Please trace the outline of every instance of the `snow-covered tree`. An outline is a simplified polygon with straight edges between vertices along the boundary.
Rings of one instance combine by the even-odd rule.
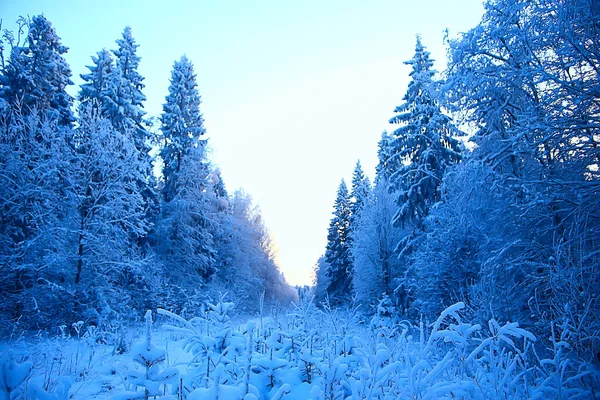
[[[157,225],[157,245],[167,267],[168,272],[176,282],[184,282],[191,285],[197,285],[208,280],[214,273],[213,265],[214,255],[213,238],[211,232],[213,223],[211,213],[211,199],[208,194],[210,189],[208,182],[208,168],[203,147],[193,147],[187,150],[181,161],[180,170],[177,176],[178,192],[170,201],[163,202],[160,216]]]
[[[198,90],[193,66],[188,57],[184,56],[174,63],[169,90],[161,117],[163,144],[160,154],[163,161],[163,199],[167,202],[171,201],[178,193],[178,176],[181,170],[181,163],[191,149],[197,147],[204,148],[205,144],[203,137],[205,133],[202,114],[200,112],[201,99]]]
[[[485,177],[487,185],[481,185],[481,178],[463,189],[468,193],[476,193],[479,188],[487,194],[488,207],[479,222],[487,237],[477,255],[481,266],[478,286],[484,310],[489,309],[498,317],[517,319],[538,329],[551,321],[566,320],[577,326],[576,346],[585,354],[598,353],[600,343],[590,332],[598,329],[597,301],[597,294],[588,288],[599,286],[597,244],[600,237],[598,214],[598,172],[600,125],[598,121],[598,100],[600,60],[597,23],[598,7],[596,3],[578,0],[555,2],[530,2],[522,0],[490,0],[485,3],[485,13],[480,23],[451,44],[448,84],[448,93],[454,109],[462,111],[466,122],[477,128],[473,139],[477,145],[467,167]],[[467,203],[466,210],[474,204]]]
[[[119,132],[130,135],[139,155],[139,167],[141,171],[141,179],[137,181],[138,189],[143,195],[148,220],[154,219],[158,211],[158,200],[155,188],[152,166],[153,161],[150,155],[150,140],[153,138],[145,125],[143,105],[146,98],[142,91],[145,86],[143,82],[144,78],[139,74],[138,69],[141,59],[137,54],[137,49],[139,45],[135,43],[130,27],[125,27],[121,39],[116,40],[118,48],[112,51],[115,57],[115,67],[106,75],[106,81],[100,94],[102,103],[103,116],[109,119],[114,128]],[[101,83],[96,81],[96,85]]]
[[[3,301],[0,307],[1,320],[9,325],[16,324],[25,329],[34,329],[47,326],[56,315],[63,316],[71,309],[73,299],[70,292],[72,272],[70,268],[72,254],[71,239],[74,196],[73,192],[71,130],[37,113],[23,115],[18,108],[9,108],[4,122],[11,121],[3,127],[0,140],[0,290]]]
[[[356,224],[372,190],[370,181],[363,171],[359,160],[356,165],[353,173],[351,190],[350,193],[350,230],[353,231]],[[352,239],[352,232],[350,236]]]
[[[147,154],[149,150],[147,130],[142,125],[144,115],[143,104],[146,98],[142,91],[145,85],[143,83],[144,78],[139,74],[138,69],[141,59],[136,53],[139,46],[135,42],[130,27],[126,27],[120,39],[116,40],[118,48],[113,51],[116,61],[115,67],[107,76],[108,82],[101,93],[105,102],[103,106],[105,115],[119,132],[127,132],[133,136],[135,145],[141,154]]]
[[[378,184],[382,179],[388,183],[390,178],[396,171],[400,165],[398,159],[394,157],[392,136],[386,131],[384,131],[378,144],[378,163],[376,167],[376,171],[375,184]]]
[[[60,125],[67,126],[71,125],[74,119],[71,107],[73,99],[66,91],[68,85],[72,85],[70,68],[63,56],[68,50],[62,43],[51,23],[42,14],[28,19],[20,19],[21,29],[27,29],[27,33],[25,43],[11,43],[12,47],[11,54],[0,78],[0,96],[3,100],[4,107],[18,108],[21,114],[25,115],[35,112],[39,113],[49,120],[55,121]]]
[[[215,194],[211,186],[211,174],[207,159],[205,145],[202,137],[204,133],[203,120],[199,109],[200,97],[192,64],[185,56],[179,61],[175,62],[172,72],[171,81],[161,117],[163,142],[160,153],[163,160],[162,176],[164,183],[162,191],[162,208],[157,225],[157,244],[172,279],[179,284],[198,287],[199,284],[204,283],[214,274],[215,251],[213,238],[214,224],[212,212]]]
[[[352,261],[349,247],[350,219],[351,214],[350,209],[350,199],[347,187],[345,182],[342,178],[334,205],[333,217],[331,220],[328,232],[325,256],[325,260],[329,266],[327,270],[327,275],[329,282],[326,290],[332,305],[339,305],[349,300],[351,294],[352,282]]]
[[[108,99],[103,99],[114,77],[115,69],[114,61],[109,51],[104,49],[98,52],[96,56],[92,56],[93,65],[87,67],[90,71],[89,73],[80,75],[85,83],[81,85],[81,89],[78,98],[80,105],[80,113],[92,112],[100,115],[107,116]],[[86,111],[91,106],[93,110]]]
[[[288,304],[296,298],[295,290],[287,284],[276,263],[274,250],[270,235],[265,226],[259,208],[253,205],[250,197],[242,191],[236,191],[232,199],[232,236],[234,247],[232,264],[234,268],[233,273],[228,277],[227,281],[231,286],[236,288],[236,296],[240,301],[240,307],[253,312],[257,311],[257,300],[264,293],[264,300],[270,304],[276,302],[280,304]]]
[[[367,310],[369,306],[375,304],[383,293],[393,297],[404,310],[406,308],[408,297],[407,287],[399,287],[401,277],[404,277],[406,270],[395,252],[396,246],[406,233],[401,229],[393,225],[392,221],[397,209],[394,194],[389,192],[387,182],[381,179],[376,186],[372,195],[368,197],[363,210],[352,233],[353,237],[351,247],[354,263],[354,290],[357,302]]]
[[[419,229],[423,217],[427,215],[432,205],[440,199],[439,187],[446,168],[460,161],[461,145],[454,137],[461,133],[452,125],[451,120],[443,111],[440,103],[438,85],[434,78],[433,61],[418,36],[414,58],[404,63],[412,66],[411,77],[406,94],[403,98],[404,102],[395,109],[396,114],[389,123],[401,125],[392,134],[393,157],[398,159],[401,164],[390,178],[392,187],[397,190],[399,210],[394,218],[396,224],[403,226],[408,222]]]
[[[327,271],[329,266],[325,260],[325,256],[323,254],[317,261],[314,267],[313,288],[313,295],[315,300],[318,305],[326,301],[328,295],[327,293],[327,289],[329,285],[329,279]]]
[[[135,239],[146,235],[149,228],[145,216],[144,201],[136,183],[143,178],[138,164],[140,157],[131,137],[115,130],[108,119],[101,117],[91,105],[80,116],[77,131],[77,156],[75,176],[77,217],[76,260],[76,272],[74,277],[79,313],[98,321],[124,312],[120,309],[124,304],[136,307],[138,312],[151,305],[151,299],[147,298],[148,293],[138,293],[143,286],[148,291],[152,288],[148,282],[154,279],[150,266],[142,261]]]

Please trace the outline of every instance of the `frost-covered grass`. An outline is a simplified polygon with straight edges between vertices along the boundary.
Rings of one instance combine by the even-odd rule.
[[[74,324],[75,335],[41,340],[22,340],[3,345],[1,350],[0,399],[51,399],[132,399],[151,398],[174,399],[296,399],[300,400],[369,399],[466,399],[597,398],[600,390],[598,367],[569,358],[568,331],[556,326],[551,330],[553,349],[540,349],[535,337],[514,323],[499,323],[493,319],[485,327],[463,321],[461,315],[464,305],[460,302],[448,308],[431,324],[394,320],[390,309],[382,303],[373,319],[365,321],[354,310],[318,309],[311,303],[303,303],[290,313],[233,324],[228,315],[234,304],[223,302],[209,306],[202,316],[188,320],[162,309],[146,313],[146,325],[138,329],[138,335],[108,334]]]

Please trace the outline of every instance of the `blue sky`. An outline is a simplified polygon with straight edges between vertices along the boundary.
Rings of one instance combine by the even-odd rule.
[[[221,168],[228,191],[243,187],[258,203],[278,249],[279,265],[291,284],[310,284],[313,265],[324,250],[328,225],[336,192],[341,177],[349,181],[358,158],[372,178],[376,161],[377,142],[395,108],[401,101],[407,86],[410,68],[402,63],[413,56],[416,34],[421,34],[440,71],[445,67],[444,29],[448,28],[452,37],[475,26],[484,12],[480,0],[360,1],[350,0],[312,1],[218,1],[64,0],[0,0],[0,14],[4,28],[14,29],[17,16],[43,13],[53,24],[69,51],[66,57],[72,69],[76,86],[80,83],[79,74],[87,72],[91,56],[103,48],[114,49],[124,27],[130,25],[142,59],[139,71],[145,77],[146,111],[151,115],[159,116],[166,93],[173,61],[185,53],[194,63],[203,102],[201,106],[213,151],[213,160]]]

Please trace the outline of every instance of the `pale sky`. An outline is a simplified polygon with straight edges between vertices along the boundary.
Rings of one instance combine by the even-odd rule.
[[[213,151],[212,159],[221,170],[229,193],[241,187],[255,199],[278,248],[280,268],[290,284],[310,284],[313,266],[325,249],[327,230],[336,193],[341,177],[349,183],[358,158],[367,174],[373,177],[377,158],[377,143],[384,129],[393,130],[387,122],[404,95],[409,79],[410,68],[402,63],[414,56],[415,34],[421,34],[423,42],[436,60],[436,69],[441,72],[445,66],[444,28],[454,36],[475,26],[483,13],[482,0],[373,0],[235,1],[217,0],[161,1],[139,0],[0,0],[2,28],[14,29],[17,16],[44,14],[53,24],[64,45],[70,48],[66,56],[73,72],[75,85],[80,85],[79,74],[86,73],[92,55],[103,48],[113,49],[125,26],[131,26],[142,59],[139,71],[145,78],[146,112],[158,117],[167,92],[172,64],[184,54],[194,63],[202,102],[201,108]],[[70,91],[75,96],[78,86]]]

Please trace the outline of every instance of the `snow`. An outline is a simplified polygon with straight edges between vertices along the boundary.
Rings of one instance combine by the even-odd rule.
[[[532,398],[558,394],[585,397],[597,390],[600,377],[599,371],[588,365],[572,365],[563,357],[562,350],[569,345],[566,340],[557,340],[553,355],[540,361],[532,349],[535,337],[515,323],[500,323],[491,319],[487,330],[461,320],[465,304],[458,303],[446,309],[434,323],[408,326],[406,320],[400,325],[391,318],[387,325],[396,325],[393,330],[379,324],[366,324],[352,312],[321,310],[303,304],[290,313],[234,325],[227,314],[234,304],[209,305],[206,317],[187,320],[165,310],[158,310],[159,323],[153,323],[151,310],[146,313],[146,325],[142,328],[111,335],[78,325],[81,334],[51,338],[22,339],[2,345],[0,393],[10,393],[9,398],[32,397],[42,399],[136,399],[148,396],[163,399],[276,400],[358,399],[461,398]],[[124,336],[128,352],[121,354],[115,352]],[[107,342],[99,341],[99,337],[108,337]]]

